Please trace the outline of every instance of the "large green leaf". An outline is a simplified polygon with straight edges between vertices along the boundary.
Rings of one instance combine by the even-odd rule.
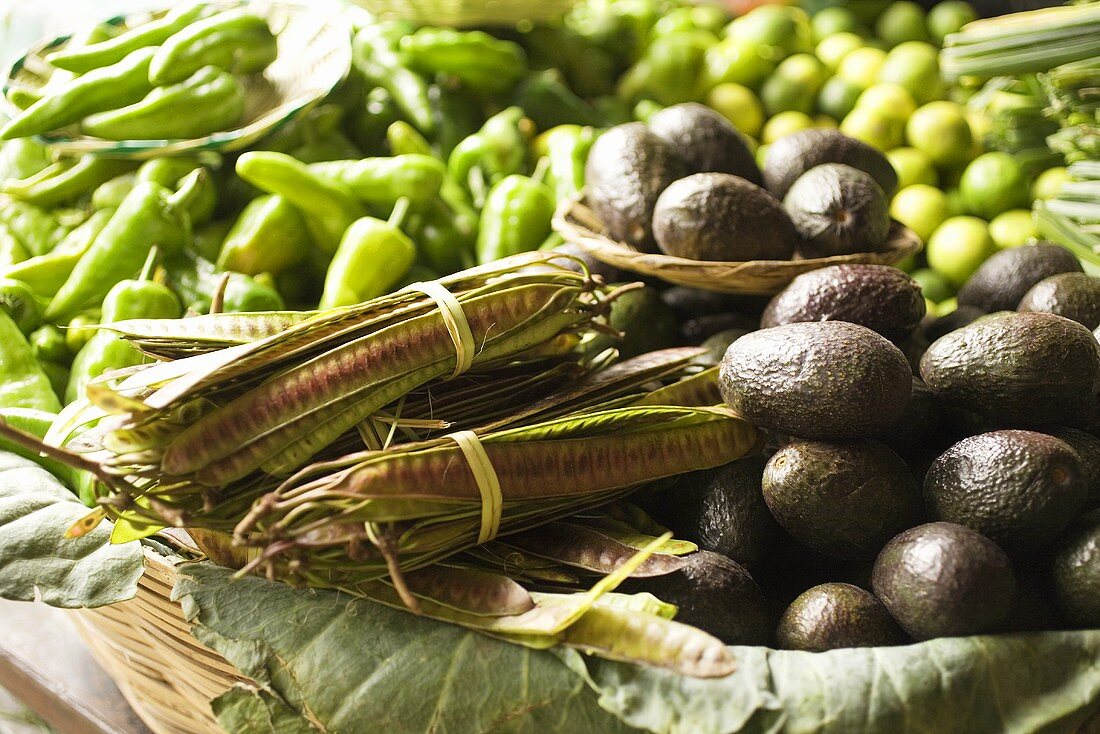
[[[195,636],[224,656],[258,684],[294,707],[321,730],[334,734],[376,731],[388,734],[510,732],[593,732],[613,734],[631,730],[598,706],[595,695],[580,676],[573,674],[554,654],[526,649],[460,628],[333,592],[297,590],[256,577],[234,580],[230,571],[205,563],[184,565],[175,591],[188,618],[196,621]],[[266,716],[259,700],[230,702],[250,717]]]
[[[227,732],[248,732],[258,734],[316,734],[320,731],[296,712],[279,697],[267,691],[242,685],[237,685],[211,702],[211,707],[221,727]]]
[[[134,597],[143,568],[143,555],[140,544],[110,545],[110,527],[105,524],[79,539],[65,539],[64,533],[89,511],[64,485],[34,462],[7,452],[0,452],[0,597],[25,601],[34,600],[36,588],[45,603],[56,607],[73,608],[103,606]]]

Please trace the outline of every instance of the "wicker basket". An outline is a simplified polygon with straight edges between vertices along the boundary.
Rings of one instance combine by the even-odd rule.
[[[534,21],[547,20],[566,14],[574,4],[574,0],[351,0],[355,4],[360,5],[378,17],[404,19],[432,25],[447,25],[457,27],[514,25],[524,20]]]
[[[82,610],[73,614],[76,626],[100,664],[115,682],[136,713],[155,734],[225,734],[214,718],[209,702],[236,684],[250,682],[220,655],[201,644],[192,636],[179,604],[170,600],[176,577],[176,570],[161,557],[147,549],[144,574],[140,581],[137,596],[132,600],[102,608]]]

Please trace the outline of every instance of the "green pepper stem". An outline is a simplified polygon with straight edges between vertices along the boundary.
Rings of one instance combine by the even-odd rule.
[[[202,186],[205,182],[206,174],[205,169],[199,167],[184,177],[177,191],[167,197],[168,207],[178,211],[187,208],[198,195]]]
[[[531,178],[538,183],[545,183],[546,176],[549,174],[550,166],[550,160],[548,156],[542,156],[539,159],[533,173],[532,172]]]
[[[156,268],[159,257],[159,247],[155,244],[151,247],[138,279],[141,281],[147,281],[151,280]]]
[[[388,224],[396,229],[400,229],[404,223],[410,208],[410,201],[408,197],[402,197],[397,200],[388,220]]]

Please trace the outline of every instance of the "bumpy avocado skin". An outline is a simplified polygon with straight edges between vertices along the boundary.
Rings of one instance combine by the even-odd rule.
[[[871,559],[896,534],[918,522],[921,514],[920,492],[910,469],[900,457],[885,445],[876,441],[828,442],[800,440],[789,443],[771,457],[762,476],[764,500],[780,525],[795,538],[810,548],[830,557],[845,560]]]
[[[754,332],[733,342],[723,358],[718,382],[726,403],[752,424],[790,435],[816,439],[853,439],[877,436],[901,417],[911,394],[912,375],[905,357],[895,345],[866,327],[839,321],[815,323],[794,323]]]
[[[711,108],[697,103],[685,103],[665,108],[654,115],[647,121],[651,131],[674,147],[686,161],[692,173],[711,172],[727,173],[741,177],[758,185],[763,185],[763,177],[745,137],[723,116]]]
[[[611,128],[600,136],[591,149],[586,165],[586,187],[588,203],[605,225],[609,236],[645,252],[657,252],[651,225],[654,208],[659,195],[674,181],[688,175],[688,167],[670,145],[652,133],[641,123],[628,123]]]
[[[988,313],[1005,310],[1016,310],[1021,300],[1032,287],[1048,277],[1062,273],[1082,272],[1082,266],[1075,256],[1063,247],[1048,243],[1039,243],[1034,245],[1012,248],[998,252],[985,261],[959,290],[957,296],[959,305],[974,307]]]
[[[1081,466],[1087,487],[1085,509],[1089,510],[1100,508],[1100,439],[1088,432],[1071,428],[1055,428],[1047,431],[1048,434],[1060,439],[1070,445],[1078,454],[1081,460]]]
[[[781,203],[765,190],[740,177],[721,173],[700,173],[675,181],[658,197],[653,218],[653,232],[659,248],[666,255],[705,261],[789,260],[799,243],[798,233]]]
[[[1018,307],[1018,311],[1053,313],[1080,323],[1090,330],[1100,326],[1100,278],[1096,278],[1083,273],[1064,273],[1044,279],[1029,290],[1021,300]]]
[[[933,463],[925,478],[924,495],[930,514],[936,519],[964,525],[978,531],[1010,552],[1038,549],[1045,546],[1081,512],[1087,497],[1087,483],[1079,455],[1065,442],[1048,435],[1030,431],[1005,430],[986,433],[964,439],[950,448]]]
[[[792,185],[783,201],[785,207],[802,239],[800,250],[806,258],[818,258],[877,250],[888,238],[891,225],[888,209],[888,200],[881,188],[869,174],[844,164],[827,164],[810,169]]]
[[[896,191],[898,183],[897,174],[883,153],[862,142],[846,136],[834,129],[812,129],[797,132],[784,137],[769,146],[765,158],[763,170],[765,187],[782,200],[796,180],[812,168],[829,163],[839,163],[848,165],[870,174],[889,198]]]
[[[1052,573],[1056,595],[1060,606],[1070,621],[1081,628],[1100,628],[1100,513],[1094,512],[1084,518],[1063,537],[1054,556]]]
[[[999,313],[986,316],[940,338],[929,347],[920,363],[921,376],[936,398],[945,404],[979,413],[1004,426],[1024,427],[1047,424],[1072,424],[1083,418],[1096,394],[1100,375],[1100,345],[1089,330],[1077,323],[1056,315],[1039,313]]]
[[[926,308],[920,285],[901,270],[889,266],[865,264],[851,264],[826,267],[798,276],[770,302],[761,319],[761,328],[768,328],[788,323],[826,321],[846,321],[870,328],[896,344],[900,344],[912,334],[924,317]]]
[[[872,575],[873,591],[904,630],[917,640],[977,634],[996,630],[1004,623],[1011,611],[1016,583],[1009,558],[995,543],[969,528],[947,522],[933,522],[905,531],[889,542],[877,558]]]
[[[850,584],[832,582],[813,587],[802,594],[790,605],[781,618],[776,635],[779,648],[820,652],[842,648],[887,646],[905,644],[907,637],[890,615],[885,606],[870,592]]]

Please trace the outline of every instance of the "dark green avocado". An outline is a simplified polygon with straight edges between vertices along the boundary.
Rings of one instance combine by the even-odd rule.
[[[887,446],[876,441],[831,442],[797,440],[786,445],[771,457],[764,471],[762,488],[765,502],[780,525],[796,539],[810,548],[832,558],[854,560],[873,558],[894,535],[918,522],[921,514],[920,492],[912,473],[903,460]]]
[[[1087,479],[1081,466],[1080,456],[1066,442],[1045,434],[1019,430],[1000,430],[969,437],[955,444],[934,461],[925,478],[924,495],[929,512],[933,518],[967,526],[983,534],[1010,552],[1035,550],[1047,544],[1083,510],[1087,496]]]
[[[1039,312],[1056,314],[1080,323],[1090,330],[1100,327],[1100,278],[1096,278],[1083,273],[1062,273],[1044,279],[1031,288],[1020,301],[1017,310],[1024,312]]]
[[[708,351],[702,358],[707,364],[719,365],[729,347],[733,342],[751,332],[752,330],[736,328],[719,332],[706,339],[700,346]]]
[[[714,261],[789,260],[799,243],[799,237],[791,220],[781,203],[765,190],[740,177],[721,173],[698,173],[674,182],[657,199],[652,221],[653,233],[660,251],[668,255],[696,260]]]
[[[906,358],[895,345],[866,327],[839,321],[812,323],[795,323],[757,331],[739,338],[728,348],[721,365],[719,383],[725,402],[753,425],[800,437],[823,439],[848,439],[874,437],[895,423],[903,414],[912,390],[912,374]]]
[[[645,353],[679,345],[679,336],[676,320],[671,310],[665,305],[656,289],[646,286],[622,293],[611,304],[608,319],[611,326],[623,335],[621,339],[609,334],[599,334],[583,344],[587,353],[594,354],[610,347],[617,348],[621,360]]]
[[[689,174],[687,165],[672,146],[649,131],[643,123],[628,123],[610,128],[596,140],[588,156],[586,167],[586,195],[588,204],[603,222],[610,237],[628,244],[644,252],[656,252],[651,223],[657,198],[673,182]]]
[[[760,327],[767,328],[789,323],[823,321],[845,321],[870,328],[896,344],[900,344],[912,334],[925,315],[926,306],[919,284],[899,269],[883,265],[861,264],[846,264],[827,267],[800,275],[771,300],[761,317]]]
[[[953,523],[935,522],[916,527],[901,533],[886,545],[875,562],[872,579],[873,591],[904,630],[917,640],[977,634],[997,630],[1009,616],[1013,604],[1016,582],[1009,558],[995,543],[974,530]]]
[[[1082,266],[1075,256],[1063,247],[1047,243],[1012,248],[998,252],[985,261],[957,292],[959,306],[973,307],[988,313],[997,311],[1016,310],[1021,300],[1032,287],[1048,277],[1062,273],[1081,272]]]
[[[888,238],[891,226],[888,198],[873,177],[863,171],[845,164],[829,163],[810,169],[793,183],[782,201],[802,239],[800,251],[807,258],[825,257],[877,250]]]
[[[715,172],[736,175],[758,185],[763,185],[763,178],[746,138],[722,115],[711,108],[697,103],[684,103],[665,108],[648,119],[649,129],[672,146],[686,162],[692,173]]]
[[[1046,431],[1048,434],[1060,439],[1070,445],[1079,454],[1087,488],[1087,499],[1085,509],[1090,510],[1100,507],[1100,439],[1088,432],[1071,428],[1056,428]]]
[[[870,592],[848,583],[828,583],[812,587],[795,599],[782,616],[776,634],[779,648],[819,652],[842,648],[887,646],[904,644],[907,637],[890,615],[885,606]]]
[[[784,137],[771,144],[767,149],[763,169],[765,185],[777,198],[783,199],[795,181],[812,168],[826,163],[839,163],[851,166],[870,174],[879,185],[887,197],[891,197],[896,191],[898,183],[897,174],[884,154],[869,145],[844,135],[835,129],[820,128],[800,131]]]
[[[1091,629],[1100,627],[1100,513],[1094,512],[1086,516],[1070,530],[1060,542],[1053,560],[1052,574],[1057,599],[1065,614],[1074,625]]]
[[[1024,427],[1046,424],[1070,424],[1083,417],[1096,393],[1100,370],[1100,346],[1091,332],[1080,324],[1056,315],[1041,313],[998,313],[983,317],[942,337],[931,345],[921,360],[921,376],[935,397],[945,404],[979,413],[1003,425]]]

